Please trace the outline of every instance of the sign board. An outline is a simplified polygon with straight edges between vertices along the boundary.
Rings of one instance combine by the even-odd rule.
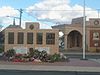
[[[50,53],[50,47],[37,47],[34,49],[37,49],[39,51],[46,51],[49,55]]]
[[[28,52],[28,48],[26,47],[13,47],[14,51],[15,49],[16,54],[27,54]]]

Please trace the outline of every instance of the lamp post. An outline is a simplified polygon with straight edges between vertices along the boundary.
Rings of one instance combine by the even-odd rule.
[[[83,60],[86,59],[86,52],[85,54],[86,46],[86,23],[85,10],[85,0],[84,1],[83,14],[84,17],[83,22]]]

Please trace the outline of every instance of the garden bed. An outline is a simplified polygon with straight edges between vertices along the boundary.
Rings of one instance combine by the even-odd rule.
[[[51,63],[58,62],[62,62],[66,61],[69,62],[69,58],[65,56],[62,54],[56,54],[50,55],[46,53],[48,52],[44,51],[41,51],[41,52],[37,50],[34,50],[26,54],[17,54],[16,55],[15,50],[11,49],[12,50],[8,50],[5,54],[4,52],[4,56],[6,59],[6,61],[15,62],[31,62],[44,63],[42,62]]]

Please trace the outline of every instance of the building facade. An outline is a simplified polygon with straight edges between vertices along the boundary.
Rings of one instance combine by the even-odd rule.
[[[6,28],[3,30],[5,42],[4,40],[4,50],[6,51],[10,49],[17,49],[24,50],[26,49],[30,51],[31,50],[37,49],[41,51],[44,50],[48,52],[50,54],[59,53],[59,37],[58,39],[59,35],[59,29],[40,29],[39,26],[40,26],[39,23],[35,22],[27,22],[26,24],[26,28],[24,29],[23,30],[20,26],[16,25],[11,25]]]
[[[71,50],[69,51],[73,50],[75,51],[79,50],[77,51],[82,51],[83,41],[83,17],[78,17],[80,18],[76,18],[72,19],[72,20],[71,24],[67,24],[59,25],[52,26],[52,29],[40,29],[39,27],[39,23],[35,22],[28,22],[26,23],[26,27],[27,28],[23,29],[18,25],[11,25],[6,28],[2,31],[4,35],[4,50],[6,51],[10,49],[18,49],[23,51],[26,50],[30,50],[28,51],[35,49],[41,50],[39,51],[45,50],[49,53],[51,54],[58,53],[59,53],[59,31],[63,32],[64,33],[63,37],[64,45],[64,50],[68,51]],[[91,18],[87,21],[86,22],[86,51],[91,52],[100,52],[100,19],[98,18]]]
[[[64,49],[67,50],[75,50],[82,51],[83,45],[82,46],[83,42],[83,17],[78,17],[80,18],[76,18],[72,19],[72,20],[71,24],[66,24],[60,25],[52,26],[53,29],[58,29],[64,33],[63,38],[64,36]],[[86,21],[86,51],[91,52],[100,52],[100,19],[98,18],[90,18],[89,21]]]

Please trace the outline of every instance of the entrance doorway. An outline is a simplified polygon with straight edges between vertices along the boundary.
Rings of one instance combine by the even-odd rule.
[[[75,30],[73,31],[71,31],[68,35],[67,42],[68,40],[67,44],[67,48],[74,48],[72,49],[77,48],[82,48],[82,35],[80,34],[81,33]]]

